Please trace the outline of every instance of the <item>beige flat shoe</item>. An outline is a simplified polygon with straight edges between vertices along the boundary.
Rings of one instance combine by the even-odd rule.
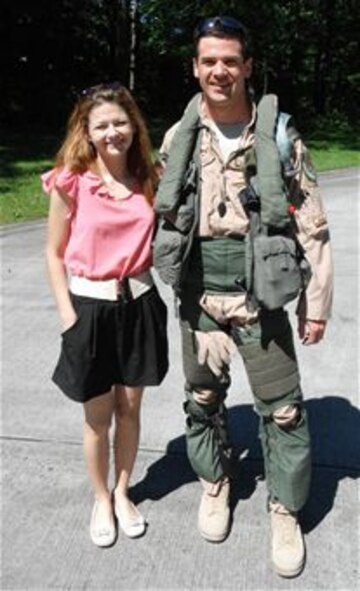
[[[137,516],[134,518],[126,518],[122,515],[120,510],[119,503],[117,503],[115,498],[114,508],[115,514],[117,518],[120,529],[124,532],[127,537],[132,538],[136,538],[141,536],[145,533],[146,529],[146,522],[144,518],[136,508]]]
[[[108,524],[99,523],[98,516],[98,508],[99,504],[96,499],[92,511],[90,526],[90,536],[92,541],[96,546],[101,547],[108,547],[114,544],[116,537],[116,531],[115,522],[112,516]]]

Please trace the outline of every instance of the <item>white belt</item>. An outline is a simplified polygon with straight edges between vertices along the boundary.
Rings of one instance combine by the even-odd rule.
[[[91,280],[84,277],[70,275],[69,280],[69,289],[72,294],[82,296],[106,300],[115,301],[127,295],[124,288],[124,282],[118,279],[100,280]],[[134,277],[128,277],[128,285],[131,298],[136,299],[149,290],[153,285],[153,279],[149,270]]]

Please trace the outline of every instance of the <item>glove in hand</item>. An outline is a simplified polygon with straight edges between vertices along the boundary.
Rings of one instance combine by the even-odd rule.
[[[236,348],[232,340],[227,334],[222,331],[214,331],[208,332],[194,331],[197,346],[198,356],[198,361],[200,365],[208,365],[210,369],[215,375],[220,376],[223,372],[224,365],[229,365],[232,355],[236,349]]]

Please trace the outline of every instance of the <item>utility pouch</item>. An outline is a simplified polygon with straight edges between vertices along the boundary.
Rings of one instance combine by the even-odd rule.
[[[303,256],[296,241],[292,237],[280,234],[268,235],[260,230],[257,219],[252,219],[251,224],[251,230],[248,243],[248,258],[246,282],[249,290],[255,299],[256,303],[262,307],[272,310],[282,307],[296,298],[303,289],[308,285],[311,275],[310,265]],[[256,215],[251,217],[256,218]]]
[[[177,210],[176,217],[173,222],[169,221],[165,216],[160,218],[154,242],[153,254],[154,266],[163,282],[174,288],[175,290],[179,288],[184,269],[184,262],[186,259],[192,243],[192,236],[196,222],[195,197],[195,193],[190,193],[187,197],[186,203],[183,203]]]
[[[179,285],[183,257],[188,240],[188,235],[183,233],[173,224],[166,219],[160,219],[155,238],[153,253],[154,265],[161,279],[165,283],[175,288]]]
[[[282,235],[267,236],[260,234],[254,238],[254,276],[253,291],[257,301],[262,306],[270,310],[282,307],[289,302],[296,298],[299,294],[306,286],[310,278],[310,266],[304,258],[299,261],[296,244],[293,239]]]

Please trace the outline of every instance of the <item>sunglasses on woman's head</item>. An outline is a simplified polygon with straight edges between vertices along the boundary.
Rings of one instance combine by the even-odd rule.
[[[117,91],[124,87],[123,86],[120,82],[116,81],[115,82],[101,83],[97,85],[84,89],[78,94],[82,98],[91,98],[95,93],[108,90]]]

